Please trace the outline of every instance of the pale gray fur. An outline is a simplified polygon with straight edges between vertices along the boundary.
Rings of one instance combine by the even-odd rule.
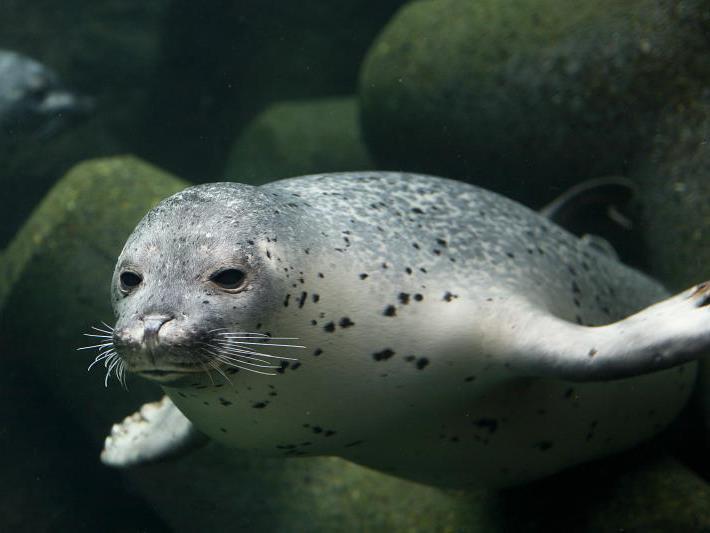
[[[529,209],[493,193],[466,184],[428,176],[383,172],[312,175],[257,187],[228,183],[194,186],[163,201],[142,220],[124,247],[114,277],[115,339],[129,338],[136,348],[119,352],[133,371],[177,367],[190,359],[189,339],[216,342],[218,328],[297,337],[307,348],[296,363],[283,362],[280,375],[269,377],[241,371],[226,378],[201,373],[163,384],[173,401],[202,432],[223,443],[267,455],[337,455],[403,477],[446,486],[507,485],[549,474],[572,464],[628,447],[666,427],[689,396],[696,368],[693,363],[631,379],[614,379],[645,373],[688,361],[710,343],[705,326],[705,289],[680,295],[609,327],[589,327],[615,322],[666,296],[662,286],[591,247]],[[208,272],[235,261],[244,265],[251,276],[247,291],[224,295],[208,284]],[[141,348],[146,326],[158,319],[161,343],[175,345],[159,355]],[[144,276],[142,287],[126,297],[116,288],[119,274],[130,267]],[[573,384],[563,380],[592,381],[613,381]]]

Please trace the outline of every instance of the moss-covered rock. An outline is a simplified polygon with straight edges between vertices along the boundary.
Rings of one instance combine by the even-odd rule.
[[[710,485],[682,464],[661,452],[655,445],[649,445],[614,457],[584,465],[549,479],[520,488],[506,491],[502,500],[501,520],[497,525],[501,531],[530,531],[534,532],[567,531],[587,533],[687,531],[710,531]]]
[[[361,139],[357,103],[353,97],[281,102],[270,106],[252,121],[233,145],[225,173],[227,179],[254,184],[260,184],[278,178],[325,172],[373,169],[373,164]]]
[[[623,173],[638,143],[647,136],[659,110],[670,102],[682,101],[686,93],[707,79],[710,67],[707,61],[707,9],[703,1],[660,2],[655,0],[568,2],[561,0],[470,1],[466,0],[422,0],[403,7],[374,42],[361,71],[360,89],[364,137],[375,160],[382,165],[463,178],[532,204],[551,198],[566,184],[592,176]]]

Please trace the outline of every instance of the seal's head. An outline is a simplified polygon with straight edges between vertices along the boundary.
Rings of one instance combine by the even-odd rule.
[[[274,249],[268,228],[273,209],[271,200],[257,188],[233,183],[216,183],[189,188],[163,201],[147,214],[129,238],[117,262],[112,281],[112,300],[117,320],[113,333],[113,343],[128,371],[163,382],[172,381],[191,374],[242,368],[255,371],[278,367],[254,346],[257,342],[271,340],[266,331],[272,310],[277,307],[276,294],[282,294],[269,248]]]
[[[78,94],[65,88],[55,72],[31,58],[12,51],[0,50],[0,135],[10,140],[17,140],[27,137],[45,138],[61,128],[68,118],[88,114],[94,107],[94,102],[92,98]]]

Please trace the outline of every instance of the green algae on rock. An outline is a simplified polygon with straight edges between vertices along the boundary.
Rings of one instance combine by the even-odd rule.
[[[274,179],[325,172],[373,169],[373,164],[361,139],[357,103],[354,96],[314,100],[287,101],[273,104],[253,120],[242,133],[233,146],[225,173],[228,179],[257,185]]]
[[[640,140],[647,136],[657,112],[670,102],[681,100],[692,84],[690,80],[707,75],[706,40],[699,15],[704,13],[703,3],[695,0],[680,3],[645,0],[572,3],[557,0],[500,2],[496,0],[422,0],[403,7],[372,45],[361,71],[360,88],[364,138],[377,164],[466,179],[533,205],[549,200],[568,184],[597,175],[624,173],[628,160]]]

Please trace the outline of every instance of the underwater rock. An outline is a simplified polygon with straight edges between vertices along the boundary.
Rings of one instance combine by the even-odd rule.
[[[701,79],[710,69],[705,57],[707,16],[703,1],[665,2],[638,0],[631,2],[600,1],[579,5],[558,0],[501,2],[497,0],[422,0],[403,7],[373,43],[362,68],[360,82],[363,135],[374,159],[382,166],[462,178],[536,206],[551,199],[569,184],[592,176],[625,173],[629,157],[652,126],[658,111],[670,102],[681,101],[688,90],[688,79]]]
[[[3,203],[3,222],[0,226],[0,247],[5,246],[49,188],[72,166],[82,160],[116,153],[139,153],[150,144],[143,136],[146,105],[150,84],[154,81],[163,16],[170,0],[157,0],[149,2],[109,0],[88,4],[78,3],[26,2],[22,0],[0,1],[0,46],[30,55],[57,72],[66,85],[77,91],[94,97],[96,106],[90,118],[68,128],[52,139],[22,142],[0,153],[3,162],[0,177],[6,196],[14,199]]]
[[[270,106],[250,123],[234,144],[224,174],[228,179],[256,185],[275,179],[322,172],[373,169],[373,164],[361,139],[357,103],[354,97],[281,102]]]
[[[631,172],[638,185],[644,238],[649,245],[650,263],[654,274],[671,288],[683,287],[690,279],[700,279],[710,274],[710,249],[706,246],[710,235],[710,181],[707,176],[710,165],[710,92],[680,104],[670,105],[660,117],[654,137],[645,149],[640,150]]]
[[[652,444],[600,461],[596,461],[546,480],[506,492],[501,499],[501,521],[497,524],[500,531],[523,531],[530,532],[573,531],[582,533],[617,532],[621,531],[634,532],[707,531],[710,527],[710,486],[684,465],[661,452],[656,445]]]
[[[165,132],[165,124],[169,125],[171,138],[169,142],[156,142],[149,147],[148,158],[193,181],[213,181],[221,178],[230,145],[252,118],[273,102],[301,98],[314,98],[353,94],[356,90],[358,69],[370,43],[404,0],[342,0],[338,2],[293,2],[254,0],[231,2],[196,3],[190,0],[173,1],[167,18],[163,43],[164,54],[151,92],[152,104],[151,122],[146,125],[146,132],[157,141]]]

